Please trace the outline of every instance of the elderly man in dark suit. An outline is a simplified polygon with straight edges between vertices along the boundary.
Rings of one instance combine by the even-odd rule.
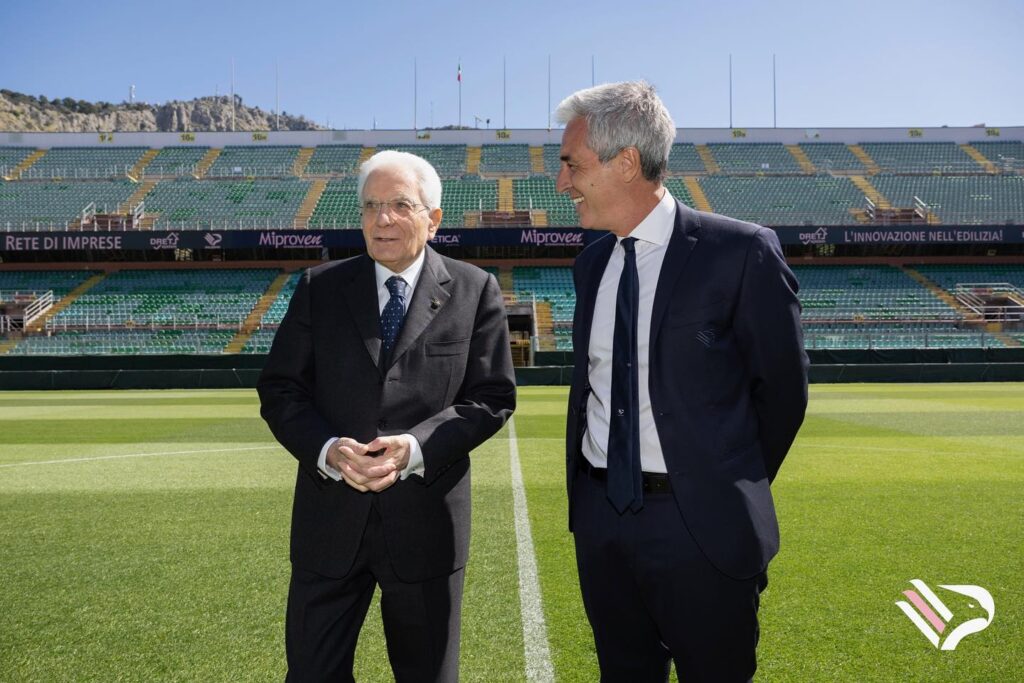
[[[796,280],[785,262],[775,233],[762,227],[690,209],[674,199],[662,182],[676,131],[672,119],[651,86],[641,82],[604,85],[574,93],[560,104],[557,115],[565,125],[557,187],[574,201],[582,227],[610,231],[579,254],[573,271],[577,298],[573,335],[575,362],[568,407],[567,452],[570,527],[574,534],[583,601],[594,633],[602,681],[666,681],[673,660],[682,681],[745,682],[755,674],[759,595],[767,583],[766,567],[780,545],[770,486],[801,424],[807,401],[807,356],[803,350]]]
[[[496,279],[474,266],[443,257],[425,245],[441,224],[441,183],[432,165],[414,155],[386,150],[375,155],[361,166],[358,185],[367,254],[309,269],[297,287],[258,383],[263,416],[280,443],[298,460],[291,533],[292,574],[286,618],[288,681],[351,681],[355,643],[376,586],[381,588],[381,609],[390,663],[397,681],[457,681],[462,587],[470,534],[470,452],[498,431],[515,407],[515,387],[503,300]]]

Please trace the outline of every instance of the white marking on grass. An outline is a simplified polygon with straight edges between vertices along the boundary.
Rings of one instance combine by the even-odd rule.
[[[521,608],[527,681],[547,683],[555,680],[546,629],[526,499],[519,457],[514,418],[509,418],[509,444],[518,560],[519,592]]]
[[[166,452],[156,452],[125,454],[49,460],[0,464],[0,468],[72,463],[117,459],[183,455],[230,452],[236,452],[277,449],[281,446],[268,446],[198,450]]]

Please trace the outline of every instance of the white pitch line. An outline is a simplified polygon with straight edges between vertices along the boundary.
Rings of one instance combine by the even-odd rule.
[[[162,456],[173,456],[180,455],[247,451],[277,449],[281,446],[268,446],[237,448],[163,452],[157,452],[126,454],[51,460],[0,464],[0,468],[5,468],[54,464],[74,463],[105,460]]]
[[[519,586],[527,680],[533,683],[549,683],[555,681],[542,605],[540,589],[525,492],[520,464],[514,418],[508,421],[510,457],[518,563]]]

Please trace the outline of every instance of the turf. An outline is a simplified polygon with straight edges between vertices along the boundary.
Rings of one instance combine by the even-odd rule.
[[[287,539],[295,462],[277,446],[260,420],[255,394],[245,391],[0,393],[0,681],[259,681],[283,679],[283,610],[288,578]],[[933,385],[814,385],[807,421],[773,488],[783,534],[783,549],[770,568],[770,586],[762,601],[759,681],[1011,681],[1024,676],[1024,384]],[[522,388],[516,425],[552,658],[559,681],[597,680],[594,649],[577,590],[571,537],[566,530],[563,436],[565,389]],[[507,434],[505,430],[473,454],[473,541],[463,609],[462,678],[468,681],[525,680]],[[914,577],[930,584],[981,584],[995,596],[996,616],[989,629],[966,638],[954,652],[938,652],[894,605]],[[372,607],[357,653],[357,680],[391,680],[380,623]],[[937,589],[955,614],[967,614],[967,601]]]

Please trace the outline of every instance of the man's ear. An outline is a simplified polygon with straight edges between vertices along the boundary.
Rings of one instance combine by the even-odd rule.
[[[636,147],[630,146],[621,150],[616,158],[617,167],[622,177],[625,182],[631,182],[639,177],[642,177],[642,170],[639,152]]]
[[[432,238],[440,227],[442,221],[443,213],[442,209],[436,208],[431,210],[428,214],[431,224],[428,230],[429,237]]]

